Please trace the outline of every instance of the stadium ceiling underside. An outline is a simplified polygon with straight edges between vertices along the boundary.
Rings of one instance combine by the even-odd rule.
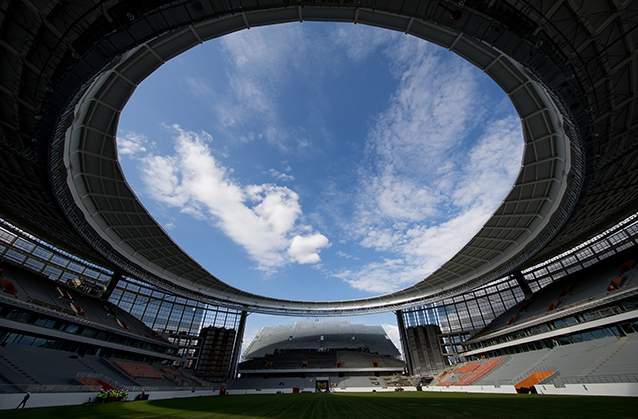
[[[638,210],[638,146],[635,135],[638,108],[635,48],[638,34],[638,5],[621,1],[579,2],[557,1],[469,1],[461,3],[446,1],[207,1],[203,0],[142,2],[136,1],[82,2],[14,0],[0,4],[0,195],[0,215],[32,233],[86,259],[133,276],[176,294],[256,312],[324,315],[391,310],[449,296],[476,287],[549,258],[610,227]],[[395,30],[433,42],[459,54],[492,77],[510,97],[521,118],[525,149],[519,177],[503,203],[471,241],[439,269],[412,287],[387,295],[359,300],[327,302],[291,301],[264,297],[233,288],[206,271],[178,247],[146,211],[126,183],[117,160],[115,138],[119,114],[138,84],[166,61],[203,41],[251,27],[304,20],[350,22]]]

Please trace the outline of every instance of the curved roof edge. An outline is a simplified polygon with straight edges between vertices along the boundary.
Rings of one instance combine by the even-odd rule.
[[[61,205],[84,237],[102,254],[121,268],[150,282],[179,293],[199,298],[205,297],[237,308],[266,313],[332,315],[384,311],[421,303],[426,299],[490,281],[518,267],[550,240],[570,214],[580,191],[582,179],[582,159],[576,131],[555,101],[531,72],[510,59],[507,54],[469,35],[431,22],[369,9],[340,7],[312,7],[313,15],[304,14],[304,20],[350,21],[399,30],[436,43],[459,54],[483,70],[503,88],[512,100],[521,118],[526,146],[521,171],[512,190],[497,211],[479,232],[462,250],[426,279],[411,287],[388,295],[358,300],[321,302],[284,300],[255,295],[231,287],[208,273],[173,243],[141,205],[127,185],[117,162],[115,135],[119,113],[139,82],[167,60],[200,42],[254,25],[272,24],[298,20],[295,7],[252,11],[193,24],[161,35],[123,54],[96,75],[72,101],[60,123],[50,154],[54,190]],[[143,227],[149,230],[145,233],[131,235],[131,231]]]

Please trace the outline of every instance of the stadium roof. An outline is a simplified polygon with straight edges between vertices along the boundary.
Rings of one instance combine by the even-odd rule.
[[[0,162],[0,215],[84,258],[128,273],[185,296],[213,300],[253,311],[288,313],[339,314],[393,309],[479,285],[554,255],[598,233],[636,211],[638,204],[638,150],[634,129],[638,118],[635,51],[638,31],[638,6],[629,2],[582,2],[577,10],[571,2],[515,1],[470,1],[462,7],[450,1],[365,1],[321,2],[258,1],[226,2],[197,0],[142,2],[116,0],[106,3],[18,0],[0,4],[0,148],[3,157]],[[116,158],[115,137],[119,113],[139,82],[172,56],[208,39],[253,26],[304,20],[347,21],[385,27],[427,39],[460,54],[486,72],[507,92],[520,115],[526,144],[521,170],[513,189],[496,213],[467,245],[438,270],[414,286],[392,294],[361,300],[334,302],[304,302],[273,299],[238,290],[217,279],[181,250],[144,209],[125,181]]]

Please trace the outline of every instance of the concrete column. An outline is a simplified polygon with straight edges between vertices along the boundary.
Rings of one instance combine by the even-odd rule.
[[[231,363],[229,367],[228,380],[232,380],[236,378],[237,374],[238,363],[240,358],[241,352],[246,321],[248,313],[246,311],[242,311],[240,316],[240,320],[236,334],[235,340],[233,348],[233,354],[231,359]]]
[[[533,292],[530,287],[528,283],[524,277],[521,271],[515,271],[511,273],[513,277],[517,282],[526,297],[532,294]]]
[[[106,300],[108,300],[115,289],[120,280],[124,277],[121,271],[117,270],[116,270],[113,274],[111,279],[107,285],[106,289],[103,293],[101,297],[101,299]]]

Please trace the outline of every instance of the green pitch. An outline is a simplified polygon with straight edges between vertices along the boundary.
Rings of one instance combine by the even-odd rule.
[[[175,419],[205,418],[216,419],[278,418],[283,419],[311,418],[316,419],[354,419],[469,418],[515,418],[519,419],[534,418],[594,418],[598,419],[627,418],[638,418],[638,398],[513,395],[472,395],[457,393],[398,392],[392,393],[311,394],[291,395],[263,395],[212,397],[117,403],[66,407],[25,409],[20,411],[0,411],[1,418],[23,419],[129,418],[136,419],[166,418]]]

